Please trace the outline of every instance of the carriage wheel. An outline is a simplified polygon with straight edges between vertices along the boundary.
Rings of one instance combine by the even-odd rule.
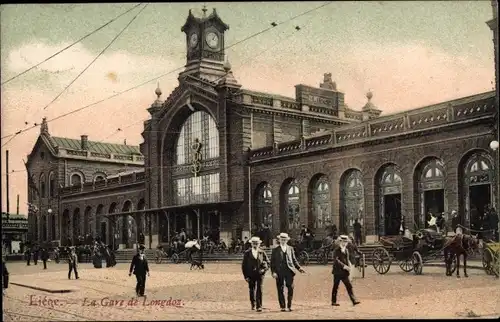
[[[380,274],[385,274],[389,271],[391,264],[391,258],[388,252],[385,248],[380,247],[376,249],[375,249],[372,255],[373,261],[373,266],[376,271]]]
[[[172,253],[171,259],[174,264],[178,264],[180,259],[178,254],[174,253],[173,255]]]
[[[413,265],[413,261],[412,258],[407,258],[407,259],[400,261],[399,262],[399,267],[400,267],[402,271],[406,272],[410,272],[414,269]]]
[[[495,275],[497,278],[500,277],[500,270],[499,266],[500,256],[500,250],[497,250],[493,257],[492,263],[490,267],[490,269],[493,275]]]
[[[491,272],[490,268],[493,262],[493,254],[491,250],[489,249],[484,249],[482,257],[482,261],[483,267],[488,275],[492,275],[493,272]]]
[[[326,254],[323,252],[319,252],[317,256],[317,259],[318,263],[325,265],[328,264],[328,254]]]
[[[309,262],[309,256],[307,252],[305,251],[301,251],[298,256],[298,260],[301,265],[307,266]]]
[[[417,275],[421,275],[423,270],[423,260],[421,255],[418,251],[414,251],[412,255],[412,262],[414,273]]]

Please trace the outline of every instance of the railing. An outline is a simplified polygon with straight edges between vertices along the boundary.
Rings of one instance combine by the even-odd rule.
[[[320,136],[306,138],[277,144],[253,150],[250,153],[250,160],[259,160],[268,158],[278,155],[283,155],[321,148],[360,142],[368,140],[371,138],[384,137],[401,134],[424,129],[430,129],[434,127],[439,126],[477,119],[487,116],[493,117],[495,110],[495,98],[493,96],[474,101],[456,105],[451,104],[431,107],[405,112],[360,123],[346,125],[334,130]]]
[[[82,185],[77,185],[66,187],[60,189],[60,195],[65,196],[78,193],[95,191],[107,189],[117,187],[122,185],[131,184],[141,183],[145,181],[145,175],[144,170],[140,172],[132,173],[126,175],[115,177],[110,178],[106,180],[101,180],[94,182],[89,182]]]
[[[137,154],[138,155],[122,154],[113,154],[82,150],[60,149],[60,153],[63,155],[76,156],[88,158],[95,158],[111,160],[140,163],[144,163],[144,156]]]

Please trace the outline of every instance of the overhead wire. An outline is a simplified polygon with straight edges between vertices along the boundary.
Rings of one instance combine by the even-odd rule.
[[[125,31],[146,8],[149,4],[145,4],[145,5],[127,24],[108,44],[78,75],[57,95],[54,99],[43,108],[44,110],[57,100],[81,75],[93,65],[93,63],[103,55],[107,49],[111,47],[112,45]]]
[[[151,82],[180,70],[185,67],[183,66],[162,74],[137,85],[126,90],[119,92],[100,100],[95,102],[71,111],[60,115],[47,121],[47,122],[51,122],[60,119],[96,105],[113,98],[131,91],[135,89],[143,86]],[[306,14],[324,7],[332,3],[331,1],[327,2],[327,3],[304,12],[279,23],[273,23],[271,27],[266,28],[245,38],[230,45],[220,50],[219,49],[219,53],[226,49],[231,48],[251,39],[268,31],[276,27],[277,26],[293,20]],[[30,130],[37,127],[39,125],[35,125],[24,129],[17,132],[21,134]],[[10,134],[2,137],[1,139],[8,138],[17,134]]]
[[[57,100],[81,75],[93,65],[93,64],[123,33],[135,20],[149,4],[146,4],[127,24],[108,44],[81,72],[57,95],[54,99],[43,108],[44,110]],[[5,142],[2,146],[3,147],[9,144],[16,136],[20,134],[24,131],[32,128],[38,126],[36,123],[33,127],[18,131]]]
[[[81,38],[64,48],[53,54],[44,60],[38,63],[18,74],[1,83],[2,86],[17,78],[34,69],[51,59],[55,57],[70,48],[84,40],[90,36],[101,30],[116,20],[125,15],[129,12],[141,5],[142,3],[136,5],[117,16],[98,28],[87,34]]]

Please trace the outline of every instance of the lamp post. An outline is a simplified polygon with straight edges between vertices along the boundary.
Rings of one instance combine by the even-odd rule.
[[[495,156],[495,161],[497,188],[497,198],[496,207],[497,211],[498,211],[500,203],[500,182],[499,184],[500,178],[500,171],[499,167],[500,159],[498,154],[499,154],[497,150],[499,149],[499,142],[496,140],[490,142],[489,146],[490,148],[493,152]],[[500,231],[500,220],[499,222],[499,227],[496,228]]]
[[[53,219],[49,216],[52,214],[52,210],[50,207],[47,211],[49,218],[47,218],[51,220]],[[50,231],[50,234],[47,234],[48,237],[49,235],[53,238],[55,238],[55,236],[52,236],[52,228]],[[51,228],[53,224],[52,221],[50,226]],[[48,221],[49,220],[45,221],[48,222]],[[45,228],[48,229],[48,227]]]

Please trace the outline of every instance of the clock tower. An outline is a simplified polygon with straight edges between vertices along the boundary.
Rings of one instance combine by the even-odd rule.
[[[180,30],[186,34],[187,56],[187,61],[184,72],[180,73],[180,77],[187,75],[191,75],[213,81],[218,80],[226,74],[224,67],[225,56],[224,45],[224,32],[230,27],[222,21],[215,10],[209,15],[205,14],[207,10],[204,6],[203,11],[203,16],[200,18],[195,17],[190,10],[186,21],[184,25]]]

